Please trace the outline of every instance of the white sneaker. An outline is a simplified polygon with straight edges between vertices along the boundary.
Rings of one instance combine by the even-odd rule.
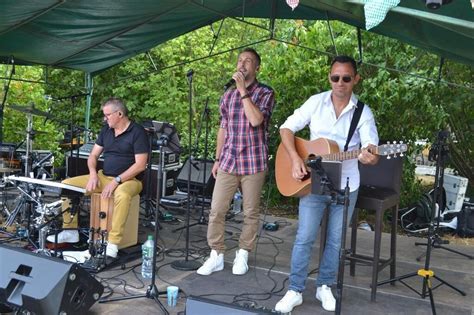
[[[283,313],[288,313],[292,311],[294,307],[301,305],[303,302],[302,293],[291,290],[288,290],[284,297],[277,303],[274,310]]]
[[[327,311],[335,311],[336,303],[336,301],[332,293],[331,288],[325,285],[321,285],[323,286],[317,288],[316,297],[318,300],[322,302],[322,307]]]
[[[116,258],[118,254],[118,246],[116,244],[108,243],[106,247],[106,256],[113,258]]]
[[[238,249],[240,250],[236,251],[236,256],[234,260],[233,265],[232,271],[234,275],[244,275],[248,270],[248,251],[243,249]]]
[[[79,234],[77,230],[64,230],[58,234],[58,243],[77,243],[79,240]],[[54,234],[47,237],[47,241],[53,243],[55,242],[55,236]]]
[[[224,257],[223,253],[219,254],[218,254],[216,250],[212,250],[209,257],[205,262],[197,271],[198,274],[203,275],[209,275],[213,273],[214,272],[223,270],[224,266]]]

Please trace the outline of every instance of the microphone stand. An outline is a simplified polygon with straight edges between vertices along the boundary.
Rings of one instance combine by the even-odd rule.
[[[72,162],[75,157],[73,170],[70,171],[69,162],[67,164],[66,177],[70,172],[74,172],[73,176],[78,176],[78,169],[80,150],[79,151],[80,145],[80,140],[81,136],[80,135],[82,131],[85,131],[85,129],[78,128],[75,124],[75,110],[77,103],[77,98],[85,95],[80,94],[76,95],[68,96],[55,99],[57,101],[61,100],[70,99],[71,103],[71,112],[69,124],[70,137],[69,146],[69,156]],[[76,131],[78,133],[77,142],[77,149],[74,157],[74,140]],[[67,134],[67,129],[66,132]]]
[[[347,254],[345,247],[346,240],[348,216],[349,202],[349,196],[350,192],[349,185],[349,178],[347,178],[346,185],[343,191],[336,188],[322,165],[322,158],[318,155],[317,157],[308,161],[307,165],[312,168],[320,179],[319,182],[320,186],[315,189],[313,187],[311,192],[323,195],[330,195],[332,198],[332,203],[339,204],[343,204],[343,217],[341,235],[341,242],[339,254],[339,258],[338,273],[336,291],[336,305],[335,314],[341,314],[342,304],[343,285],[344,279],[345,262]],[[340,176],[340,168],[338,176]]]
[[[205,140],[204,155],[203,162],[204,160],[203,173],[201,199],[201,212],[200,217],[198,221],[194,223],[189,225],[188,227],[192,227],[196,225],[207,225],[207,220],[204,215],[205,207],[205,196],[204,192],[206,184],[207,165],[208,149],[209,118],[210,112],[208,105],[209,96],[206,101],[204,109],[201,116],[201,122],[199,128],[198,134],[196,140],[195,148],[199,147],[198,146],[198,141],[200,137],[201,131],[202,122],[205,121]],[[185,226],[172,230],[175,232],[187,228],[187,226]]]
[[[71,115],[71,157],[73,156],[74,146],[74,126],[75,114],[74,109],[77,108],[77,95],[70,96],[72,108]],[[79,131],[77,139],[78,143],[77,142],[76,155],[75,172],[75,176],[79,175],[78,174],[78,168],[80,141],[81,138],[80,134],[81,132]]]
[[[159,215],[158,215],[161,196],[161,191],[158,187],[157,192],[157,200],[155,208],[154,244],[152,263],[152,275],[150,280],[150,284],[145,294],[143,294],[128,296],[99,300],[99,303],[105,303],[117,301],[133,299],[140,298],[148,298],[154,300],[158,305],[164,314],[168,315],[169,313],[159,299],[159,295],[167,292],[160,292],[155,284],[156,278],[157,247],[157,243],[159,236]],[[161,135],[163,136],[157,142],[159,155],[159,159],[158,180],[162,180],[161,166],[163,162],[163,156],[162,147],[167,146],[168,138],[169,137]]]
[[[440,131],[437,139],[430,150],[428,160],[437,162],[440,169],[438,183],[435,187],[437,195],[433,194],[433,202],[438,204],[439,208],[438,212],[436,215],[436,223],[432,238],[429,238],[427,242],[431,242],[432,249],[437,249],[439,248],[465,257],[472,260],[474,256],[449,248],[442,245],[449,245],[449,240],[443,240],[438,233],[441,219],[441,212],[445,209],[441,209],[442,202],[441,193],[444,186],[444,174],[445,164],[449,157],[449,146],[446,141],[449,135],[449,131]],[[422,257],[426,256],[426,251],[415,259],[420,262]],[[415,242],[415,246],[427,246],[427,243]]]
[[[173,261],[170,265],[175,269],[179,270],[188,271],[197,270],[201,265],[198,261],[194,260],[193,261],[189,260],[189,233],[190,211],[191,174],[192,160],[191,161],[192,154],[192,138],[191,134],[192,130],[192,93],[193,87],[192,82],[194,71],[190,69],[187,73],[187,77],[189,85],[189,113],[188,130],[189,160],[188,176],[187,189],[187,204],[186,227],[186,238],[185,259],[181,260]]]
[[[152,191],[151,193],[152,187],[151,183],[152,167],[152,161],[153,141],[153,137],[155,132],[154,128],[153,130],[145,128],[149,141],[149,151],[147,163],[145,182],[147,183],[146,187],[145,198],[145,215],[146,221],[150,221],[152,214],[153,207],[152,200]],[[158,206],[156,207],[156,212],[161,219],[163,216]],[[163,141],[162,139],[156,141],[160,148]],[[158,176],[160,176],[160,169],[162,166],[160,162],[158,173]],[[157,193],[161,191],[159,191],[160,182],[158,178],[158,188]],[[158,205],[160,198],[158,198],[158,193],[156,203]],[[162,160],[160,155],[159,161]],[[161,229],[161,225],[157,226]],[[148,222],[145,224],[148,225]],[[165,141],[167,142],[167,138]]]
[[[444,164],[443,149],[446,144],[447,132],[445,131],[438,132],[438,138],[435,145],[436,149],[436,162],[435,179],[433,197],[431,204],[431,219],[428,231],[428,240],[426,249],[425,262],[424,267],[414,272],[376,283],[378,286],[399,281],[414,292],[424,299],[426,296],[428,291],[432,313],[434,315],[436,314],[435,302],[434,301],[433,291],[443,284],[456,291],[463,296],[466,296],[466,293],[436,275],[434,271],[430,269],[431,252],[434,247],[434,241],[436,236],[434,219],[436,214],[436,202],[440,200],[442,179],[443,178]],[[418,276],[423,277],[422,290],[419,291],[408,284],[403,280]],[[430,278],[434,278],[440,282],[439,284],[433,286]]]
[[[339,259],[338,274],[336,290],[336,305],[335,314],[341,314],[342,302],[343,284],[345,265],[346,255],[347,253],[345,248],[347,229],[348,218],[349,198],[350,189],[349,188],[349,178],[347,178],[346,185],[344,190],[344,194],[343,205],[344,203],[343,212],[343,223],[341,234],[341,245],[339,255]]]
[[[0,143],[3,142],[3,127],[4,111],[5,103],[7,99],[8,94],[13,75],[15,74],[15,61],[13,56],[12,55],[10,60],[12,65],[9,76],[8,80],[4,86],[3,89],[3,96],[2,101],[0,105]],[[5,70],[8,71],[8,69]]]

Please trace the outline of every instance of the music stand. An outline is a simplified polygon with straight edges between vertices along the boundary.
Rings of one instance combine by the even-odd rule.
[[[162,147],[162,151],[166,153],[171,153],[180,154],[182,151],[179,136],[176,127],[172,124],[167,122],[163,122],[157,121],[151,120],[153,121],[146,121],[142,124],[144,128],[153,128],[154,132],[155,132],[153,137],[152,144],[152,150],[157,149],[158,147],[158,140],[164,135],[168,136],[168,141],[167,145]]]

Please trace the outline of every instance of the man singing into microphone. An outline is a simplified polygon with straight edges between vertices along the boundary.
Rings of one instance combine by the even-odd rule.
[[[246,48],[238,56],[236,71],[231,78],[235,81],[235,88],[229,89],[223,95],[220,102],[220,128],[217,136],[216,157],[212,172],[216,180],[215,187],[213,193],[207,236],[208,243],[211,249],[210,257],[206,261],[196,272],[201,275],[209,275],[224,268],[224,256],[225,246],[224,242],[225,222],[225,217],[235,193],[240,186],[243,197],[243,209],[244,221],[232,270],[234,275],[244,275],[248,270],[248,254],[254,246],[258,229],[260,196],[266,173],[268,157],[268,127],[274,104],[274,91],[269,87],[257,81],[256,75],[260,68],[261,59],[259,55],[254,49]]]

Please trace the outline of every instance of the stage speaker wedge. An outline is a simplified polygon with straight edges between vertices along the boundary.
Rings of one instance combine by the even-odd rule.
[[[211,197],[214,188],[215,180],[212,174],[212,169],[214,162],[210,160],[205,161],[202,159],[192,159],[191,165],[191,169],[190,186],[191,192],[201,196]],[[177,180],[177,185],[180,190],[187,192],[188,179],[190,159],[187,159],[178,175]],[[206,170],[204,173],[204,167],[206,164]]]
[[[0,245],[0,298],[0,302],[15,308],[29,311],[35,314],[84,314],[101,296],[104,290],[103,286],[86,271],[76,264],[57,259],[39,255],[22,249]]]

